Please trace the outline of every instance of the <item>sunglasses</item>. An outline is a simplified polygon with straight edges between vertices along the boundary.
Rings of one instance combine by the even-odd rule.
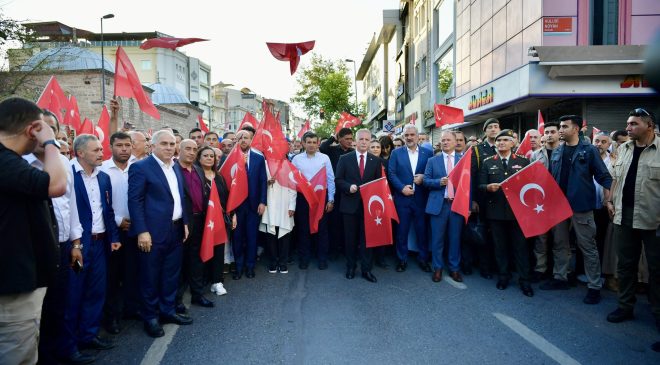
[[[647,116],[651,116],[651,114],[649,112],[642,108],[636,108],[629,114],[632,116],[640,116],[644,115]]]

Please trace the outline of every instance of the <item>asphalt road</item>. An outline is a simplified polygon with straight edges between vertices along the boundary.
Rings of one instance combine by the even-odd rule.
[[[192,307],[189,311],[195,322],[190,326],[166,325],[166,336],[155,341],[145,335],[138,321],[125,321],[123,333],[113,338],[117,345],[114,349],[98,353],[98,364],[311,364],[566,364],[660,364],[660,354],[650,350],[650,345],[659,339],[646,298],[639,296],[635,321],[613,324],[605,321],[606,314],[617,307],[615,293],[603,291],[603,301],[594,307],[581,303],[587,288],[582,286],[566,291],[548,292],[537,290],[534,298],[525,298],[515,284],[504,291],[495,289],[495,280],[485,280],[475,274],[466,278],[463,289],[453,285],[446,274],[441,283],[435,283],[414,264],[404,273],[396,273],[392,266],[386,270],[374,268],[379,283],[373,284],[361,278],[358,271],[354,280],[344,279],[344,261],[331,261],[329,270],[319,271],[314,264],[305,272],[292,265],[288,274],[269,274],[263,264],[259,265],[256,279],[227,280],[225,284],[229,294],[222,297],[206,296],[217,304],[215,308]]]

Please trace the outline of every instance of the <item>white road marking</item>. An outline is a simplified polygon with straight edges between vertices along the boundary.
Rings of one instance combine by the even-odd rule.
[[[541,336],[530,329],[515,319],[500,313],[493,313],[494,316],[504,324],[538,349],[561,365],[581,365],[579,362],[546,340]]]
[[[167,324],[163,326],[165,333],[164,337],[156,338],[145,355],[143,359],[140,364],[143,365],[151,365],[160,364],[166,352],[169,345],[172,341],[175,335],[179,328],[179,326],[174,324]]]

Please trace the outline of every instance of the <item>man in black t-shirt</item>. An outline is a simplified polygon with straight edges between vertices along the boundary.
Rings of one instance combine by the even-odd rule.
[[[53,131],[43,120],[42,110],[33,102],[20,98],[10,98],[0,102],[0,238],[0,308],[0,358],[4,364],[35,363],[37,359],[38,334],[42,303],[49,280],[54,277],[59,258],[56,221],[53,216],[52,205],[49,198],[63,195],[66,190],[66,171],[59,157],[59,147]],[[38,144],[45,148],[43,172],[30,166],[21,156],[32,152]]]

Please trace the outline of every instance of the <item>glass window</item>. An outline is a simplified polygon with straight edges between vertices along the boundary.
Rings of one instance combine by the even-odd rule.
[[[209,94],[210,90],[207,87],[201,86],[200,85],[199,92],[200,101],[204,102],[208,102],[209,100]]]
[[[141,60],[141,69],[144,70],[151,70],[152,66],[152,61],[150,60]]]
[[[619,12],[618,5],[618,1],[614,0],[604,0],[600,1],[592,1],[592,21],[591,44],[594,45],[618,45],[618,18]]]
[[[209,81],[209,73],[205,70],[200,68],[199,77],[200,83],[209,85],[208,79]]]

